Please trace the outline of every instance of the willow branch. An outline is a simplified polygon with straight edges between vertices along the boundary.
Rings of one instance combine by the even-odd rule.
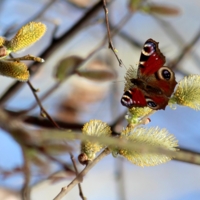
[[[78,172],[78,171],[74,157],[72,153],[70,153],[70,156],[75,170],[76,174],[76,179],[79,173]],[[84,200],[88,199],[84,196],[81,185],[82,184],[78,183],[79,193],[80,197]]]
[[[18,119],[13,119],[12,116],[7,114],[7,113],[0,109],[0,127],[13,137],[17,142],[23,145],[26,144],[31,144],[35,141],[41,140],[41,135],[43,140],[48,139],[50,135],[52,140],[66,140],[70,141],[75,140],[98,142],[106,145],[107,146],[117,146],[120,148],[124,148],[128,150],[135,151],[143,153],[152,153],[164,155],[174,158],[177,160],[186,162],[200,165],[200,154],[193,152],[172,151],[167,149],[150,145],[144,144],[139,141],[135,141],[134,146],[132,142],[127,140],[111,137],[106,137],[100,136],[102,137],[84,135],[79,133],[66,131],[62,130],[49,129],[37,130],[27,130],[27,127]]]
[[[21,191],[22,195],[22,200],[30,200],[30,187],[29,189],[30,177],[31,175],[29,162],[27,158],[27,156],[25,150],[26,149],[22,149],[24,161],[23,171],[24,173],[24,183],[23,187]]]
[[[79,183],[82,182],[83,178],[90,170],[92,168],[101,160],[106,156],[110,154],[110,150],[109,149],[105,149],[102,153],[87,165],[78,175],[68,186],[62,188],[60,192],[53,200],[59,200],[63,198],[69,191]]]
[[[52,124],[56,127],[60,129],[61,129],[60,127],[52,118],[44,108],[41,103],[36,93],[38,91],[35,89],[34,88],[29,80],[28,79],[27,83],[29,86],[38,104],[41,110],[41,115],[47,117]]]
[[[116,50],[113,44],[111,37],[109,22],[108,15],[108,9],[106,5],[106,0],[102,0],[103,6],[105,13],[105,18],[107,30],[107,34],[109,43],[109,47],[113,52],[119,63],[119,66],[122,66],[123,62],[122,61],[118,56],[116,52]]]
[[[172,66],[171,67],[171,68],[175,68],[181,61],[187,53],[189,53],[194,45],[196,44],[200,37],[200,30],[199,30],[195,37],[193,39],[189,44],[185,46],[178,57],[168,65]]]
[[[164,29],[167,34],[168,32],[168,36],[173,39],[174,42],[178,43],[178,45],[183,45],[185,42],[183,38],[181,36],[172,25],[172,24],[159,17],[156,15],[152,15],[160,25]],[[192,58],[195,62],[197,66],[199,66],[200,60],[198,55],[197,55],[194,51],[191,55]],[[186,54],[186,51],[185,53],[181,58],[182,60],[183,58]],[[177,64],[173,67],[177,67],[178,62]]]
[[[41,110],[41,113],[44,113],[45,117],[46,115],[47,117],[52,124],[57,128],[62,129],[51,117],[48,113],[43,107],[36,93],[37,91],[37,89],[36,91],[30,82],[29,80],[28,82],[27,82],[30,88],[33,93],[38,104]],[[74,168],[76,172],[76,174],[78,174],[78,170],[77,169],[76,164],[73,158],[73,154],[71,152],[70,154],[71,158]],[[78,184],[79,189],[79,193],[82,199],[84,200],[85,198],[83,194],[82,189],[80,184]],[[51,157],[51,159],[53,159],[57,161],[57,159]],[[66,165],[61,164],[64,166]]]

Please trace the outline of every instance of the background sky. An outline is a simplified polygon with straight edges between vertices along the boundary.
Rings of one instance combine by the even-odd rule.
[[[200,200],[200,166],[175,161],[171,161],[165,164],[153,167],[138,167],[121,158],[115,158],[108,156],[92,169],[85,178],[82,185],[85,196],[90,200],[108,199],[113,200],[136,200]],[[42,103],[54,118],[83,123],[93,119],[100,119],[108,123],[112,123],[120,113],[125,112],[126,108],[120,105],[120,99],[123,93],[125,68],[120,68],[114,56],[106,46],[92,58],[97,57],[111,64],[118,74],[118,80],[98,83],[91,82],[82,78],[72,77],[67,81],[49,98]],[[187,0],[167,1],[157,0],[152,2],[180,8],[181,12],[179,16],[158,16],[163,20],[169,23],[175,30],[178,36],[173,33],[169,33],[169,28],[160,24],[156,18],[143,13],[135,13],[121,31],[142,44],[150,37],[159,42],[159,46],[166,57],[168,63],[179,55],[185,45],[191,42],[200,29],[199,19],[200,15],[200,2],[196,0],[186,1]],[[36,88],[40,88],[40,96],[55,82],[53,75],[55,67],[61,59],[71,55],[76,55],[84,57],[99,45],[106,32],[104,25],[96,23],[96,19],[103,19],[104,15],[103,10],[93,19],[90,25],[85,27],[80,33],[65,43],[50,57],[46,61],[37,75],[31,81]],[[181,147],[200,152],[200,133],[199,112],[185,107],[178,106],[175,110],[168,108],[157,112],[151,116],[151,122],[146,126],[165,128],[176,137]],[[39,20],[47,25],[47,32],[43,38],[33,46],[18,55],[24,55],[28,54],[39,55],[48,47],[55,29],[54,21],[60,24],[54,37],[59,37],[67,30],[83,15],[86,10],[77,8],[63,0],[58,0],[51,6]],[[0,3],[0,34],[4,34],[8,27],[15,23],[17,27],[32,18],[49,0],[7,0]],[[21,165],[23,161],[20,148],[7,134],[0,130],[0,167],[8,169]],[[136,67],[140,56],[141,48],[132,45],[129,41],[125,40],[120,36],[115,36],[113,40],[119,56],[127,68],[131,65]],[[200,54],[199,40],[178,66],[179,70],[175,70],[177,82],[183,78],[182,72],[186,74],[200,74],[199,58]],[[62,186],[68,185],[71,179],[54,184],[50,184],[47,180],[33,187],[32,194],[32,200],[52,199],[60,190]],[[5,105],[6,109],[20,110],[29,107],[35,101],[29,88],[26,86],[9,101]],[[120,20],[127,12],[127,1],[115,0],[109,8],[110,20],[113,25],[118,24]],[[61,111],[59,106],[73,95],[78,99],[77,104],[81,108],[75,117],[69,117],[66,113]],[[0,179],[1,186],[19,190],[23,181],[23,176],[18,175],[5,180]],[[0,97],[14,81],[9,78],[0,76]],[[87,99],[83,98],[76,93],[82,86],[95,88],[87,91],[92,93]],[[79,199],[77,186],[64,199],[74,200]],[[29,114],[39,116],[39,108]],[[99,93],[100,98],[92,99],[95,95],[97,98]],[[78,145],[75,154],[78,155]],[[66,162],[70,157],[66,156]],[[12,34],[7,37],[12,38]],[[79,165],[79,169],[84,168]]]

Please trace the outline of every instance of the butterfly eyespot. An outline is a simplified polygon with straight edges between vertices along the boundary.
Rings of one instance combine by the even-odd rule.
[[[149,56],[153,54],[155,51],[156,47],[154,43],[150,41],[149,41],[145,43],[143,48],[142,52],[145,56]]]
[[[153,109],[157,109],[159,107],[152,99],[148,98],[146,98],[147,106]]]
[[[132,107],[133,103],[133,101],[131,97],[132,97],[132,91],[131,90],[127,90],[124,94],[121,99],[121,103],[124,107],[125,106],[129,108]]]
[[[171,71],[172,70],[167,67],[162,67],[158,70],[157,74],[158,78],[162,80],[167,80],[167,81],[171,80],[174,76],[174,73]]]

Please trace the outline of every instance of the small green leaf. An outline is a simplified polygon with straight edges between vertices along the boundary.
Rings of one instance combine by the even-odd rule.
[[[106,81],[116,79],[117,75],[114,71],[108,70],[97,70],[89,69],[83,70],[81,69],[76,71],[78,75],[86,78],[89,79],[97,81]]]
[[[76,68],[79,67],[80,63],[84,61],[83,60],[81,57],[75,56],[72,56],[65,58],[62,60],[61,61],[57,67],[56,66],[55,75],[56,79],[60,80],[58,81],[63,81],[71,75],[75,73]]]
[[[142,2],[142,0],[130,0],[129,2],[129,6],[128,4],[130,10],[133,12],[137,10],[138,10],[138,9],[140,6]]]
[[[141,9],[141,11],[151,14],[167,15],[176,15],[180,14],[180,10],[178,8],[170,7],[172,6],[162,5],[146,5],[148,6],[143,6]]]

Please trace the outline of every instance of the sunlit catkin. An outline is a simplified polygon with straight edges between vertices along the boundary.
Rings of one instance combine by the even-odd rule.
[[[29,72],[26,65],[24,63],[20,62],[13,62],[4,60],[0,60],[0,74],[6,76],[17,79],[17,80],[22,81],[27,81],[29,77]]]
[[[129,89],[133,86],[133,82],[132,84],[131,79],[138,77],[137,76],[137,69],[132,66],[131,67],[130,66],[126,72],[126,74],[124,78],[125,80],[125,84],[124,91],[128,90]]]
[[[4,37],[0,37],[0,47],[3,46],[6,40]]]
[[[43,23],[39,22],[30,22],[21,28],[14,37],[14,38],[9,41],[6,42],[6,46],[11,52],[15,52],[27,47],[33,44],[41,38],[44,34],[46,30],[46,26]]]
[[[165,148],[169,150],[175,151],[177,146],[178,146],[177,141],[174,137],[173,135],[168,134],[167,130],[165,129],[160,129],[157,127],[147,128],[143,128],[139,127],[139,128],[132,129],[134,128],[127,128],[121,132],[121,137],[130,141],[134,144],[135,143],[139,143],[149,145],[153,147],[160,147]],[[144,148],[144,153],[129,150],[124,148],[125,149],[119,149],[119,154],[126,158],[127,159],[134,164],[140,166],[154,166],[168,161],[172,159],[171,158],[167,156],[159,154],[160,153],[146,153]]]
[[[86,135],[95,136],[111,136],[111,130],[109,126],[104,122],[103,122],[100,120],[91,120],[91,121],[85,124],[82,130],[82,133]],[[96,153],[105,148],[105,145],[101,144],[97,142],[93,142],[87,141],[86,142],[82,142],[81,147],[81,153],[84,153],[85,156],[87,156],[87,160],[93,160],[95,157]]]
[[[176,103],[180,105],[187,106],[191,108],[196,110],[200,110],[200,75],[192,75],[184,77],[180,82],[179,82],[176,90],[171,100],[170,101],[171,105],[173,103]]]

